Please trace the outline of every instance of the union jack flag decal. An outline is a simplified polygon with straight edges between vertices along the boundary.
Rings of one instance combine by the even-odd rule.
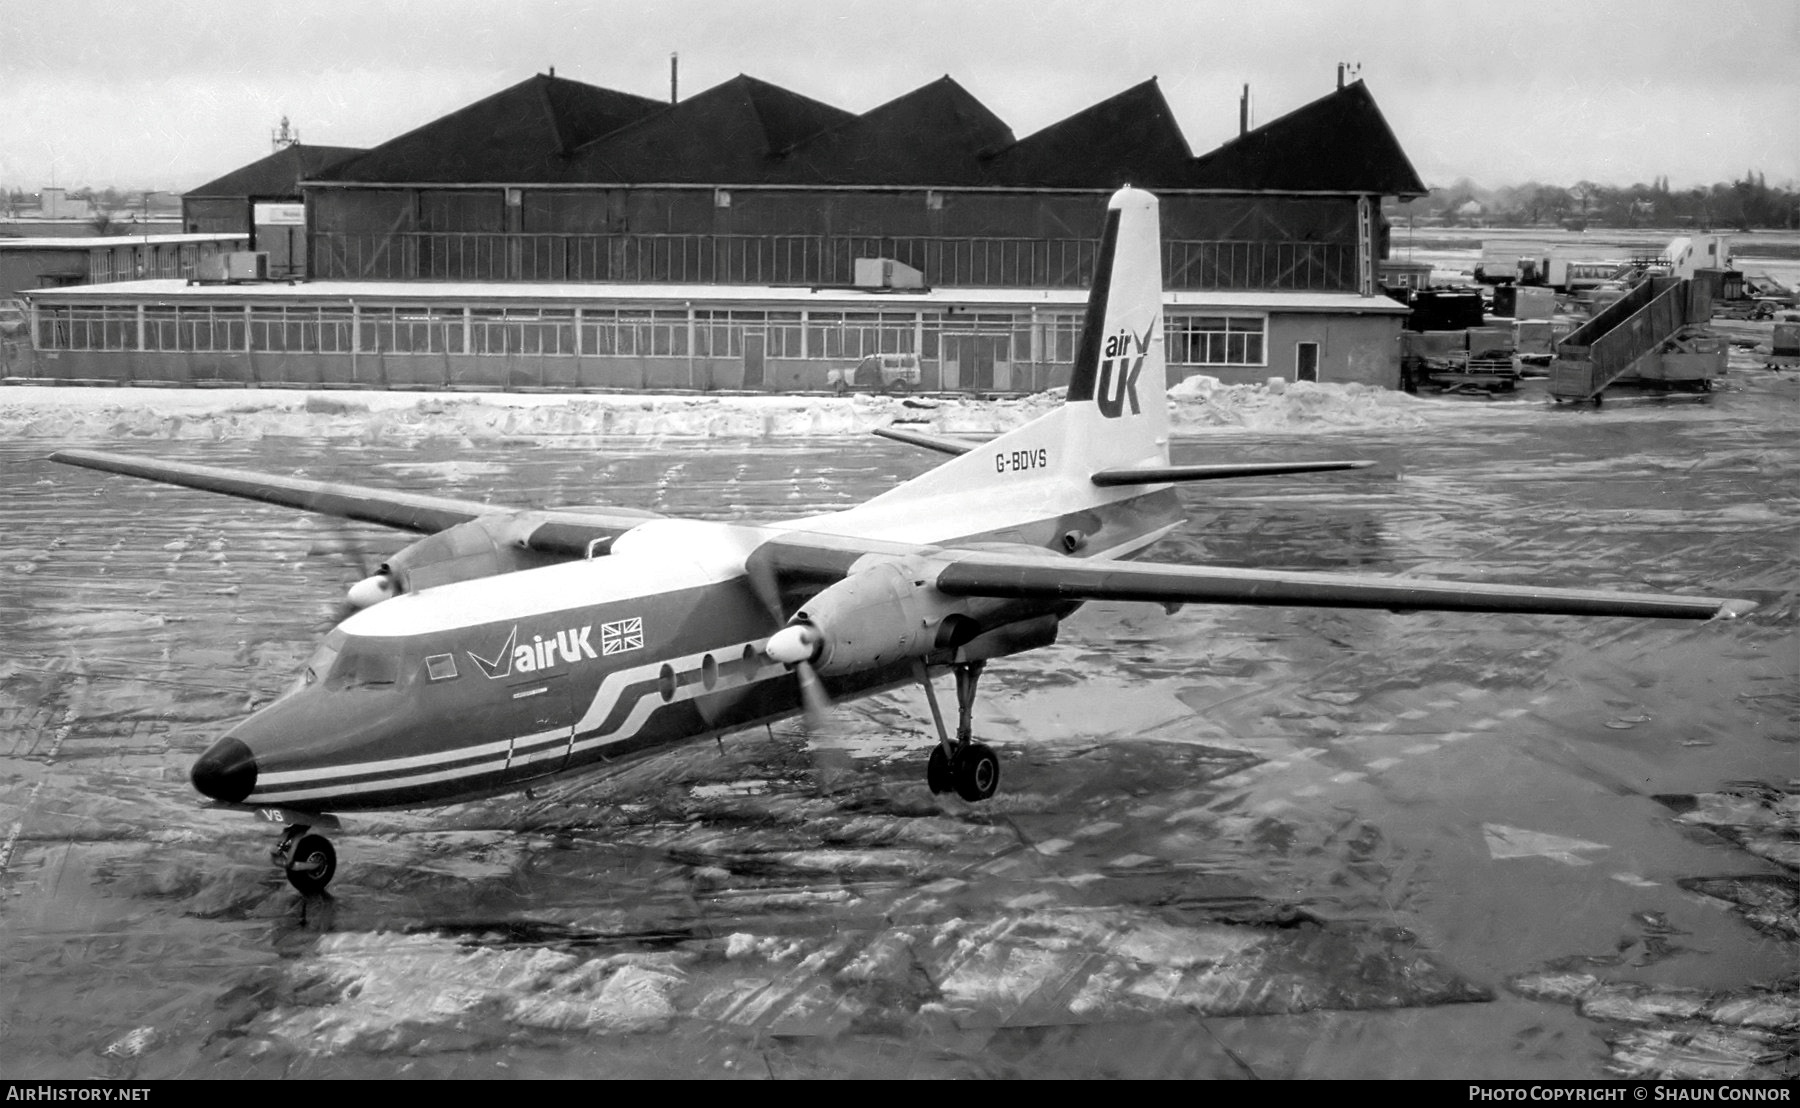
[[[602,657],[644,648],[644,638],[641,616],[630,619],[601,624],[601,633]]]

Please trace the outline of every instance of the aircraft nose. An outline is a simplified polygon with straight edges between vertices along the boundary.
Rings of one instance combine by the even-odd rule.
[[[254,754],[246,744],[233,737],[223,737],[216,742],[194,763],[190,776],[195,789],[208,797],[230,803],[240,803],[255,787],[258,771]]]

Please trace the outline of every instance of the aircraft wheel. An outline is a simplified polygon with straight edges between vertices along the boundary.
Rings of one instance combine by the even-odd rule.
[[[935,795],[950,792],[955,787],[950,761],[944,752],[943,745],[939,743],[932,746],[927,767],[927,781],[930,791]]]
[[[954,780],[956,791],[964,800],[973,802],[988,799],[996,792],[999,783],[1000,769],[997,756],[987,745],[979,743],[969,743],[961,753],[955,766]]]
[[[295,843],[284,868],[289,881],[298,891],[309,895],[322,892],[335,874],[335,850],[327,839],[322,836],[309,834],[303,836]]]

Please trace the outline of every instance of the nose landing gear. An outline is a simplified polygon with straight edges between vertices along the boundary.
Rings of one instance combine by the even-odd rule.
[[[934,795],[954,791],[963,799],[971,802],[989,799],[997,790],[999,779],[999,761],[993,749],[972,739],[972,712],[978,679],[985,663],[978,661],[952,666],[956,681],[958,708],[958,724],[955,739],[948,734],[925,663],[916,662],[916,674],[925,691],[940,741],[931,751],[927,765],[927,783]]]
[[[323,892],[335,873],[336,862],[335,851],[329,840],[322,835],[310,834],[308,825],[289,825],[271,852],[271,861],[283,870],[289,882],[301,893],[309,895]]]

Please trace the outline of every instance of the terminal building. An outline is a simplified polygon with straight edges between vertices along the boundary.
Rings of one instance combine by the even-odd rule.
[[[1380,200],[1426,192],[1364,84],[1356,81],[1196,158],[1152,79],[1022,139],[947,76],[859,116],[743,75],[673,105],[541,74],[376,147],[308,168],[299,181],[304,282],[219,285],[143,280],[32,295],[39,373],[67,380],[409,388],[822,389],[872,354],[904,355],[924,390],[1030,391],[1066,383],[1107,197],[1124,183],[1152,190],[1162,200],[1169,373],[1255,382],[1274,377],[1398,385],[1403,307],[1379,293],[1376,277],[1388,247]]]

